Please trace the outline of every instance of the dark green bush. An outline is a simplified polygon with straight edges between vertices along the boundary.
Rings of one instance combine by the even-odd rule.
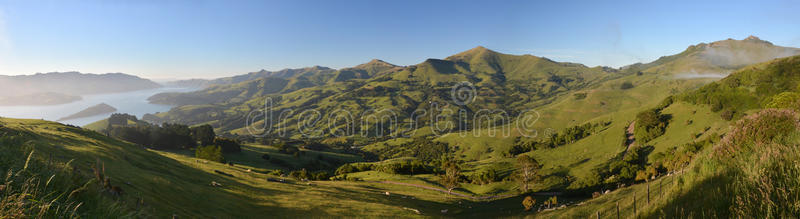
[[[223,156],[221,147],[212,145],[210,146],[201,146],[196,148],[195,151],[195,156],[198,158],[223,163],[225,162],[224,156]]]
[[[636,119],[635,129],[634,131],[636,140],[642,143],[645,143],[662,135],[663,135],[668,124],[669,120],[669,116],[661,114],[659,110],[653,109],[638,113]]]
[[[633,88],[635,86],[630,82],[624,82],[620,85],[620,89],[625,90]]]

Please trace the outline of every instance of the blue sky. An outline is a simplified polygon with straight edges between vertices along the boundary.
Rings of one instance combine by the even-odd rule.
[[[742,39],[752,34],[782,46],[800,47],[800,2],[788,0],[768,1],[530,1],[295,1],[208,1],[148,0],[140,1],[0,0],[0,74],[11,75],[58,71],[76,71],[96,73],[123,72],[150,78],[208,78],[238,74],[261,69],[273,70],[319,65],[337,68],[352,66],[377,58],[400,65],[413,65],[430,58],[441,58],[481,45],[499,52],[543,56],[559,61],[579,62],[591,66],[601,65],[617,67],[637,62],[649,62],[661,56],[678,53],[690,45],[730,38]]]

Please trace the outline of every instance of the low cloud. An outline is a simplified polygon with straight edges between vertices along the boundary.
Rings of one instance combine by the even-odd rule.
[[[720,79],[728,76],[730,74],[722,73],[683,73],[674,75],[675,80],[676,79],[701,79],[705,78],[714,79]]]

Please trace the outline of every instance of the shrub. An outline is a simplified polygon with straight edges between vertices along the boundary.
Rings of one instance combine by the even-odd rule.
[[[797,139],[800,135],[800,121],[796,112],[788,110],[767,109],[746,117],[737,122],[732,129],[715,148],[716,160],[724,165],[727,177],[731,177],[731,183],[723,184],[720,189],[721,195],[729,201],[731,214],[751,218],[778,218],[791,217],[800,213],[800,193],[797,189],[800,184],[800,151],[797,146]]]
[[[798,122],[798,116],[796,112],[790,110],[770,109],[766,109],[754,114],[746,117],[740,120],[735,124],[733,129],[725,136],[715,150],[724,154],[732,156],[739,153],[752,150],[752,146],[756,146],[766,144],[772,141],[776,141],[780,140],[796,130],[800,129],[800,122]]]
[[[532,209],[536,202],[537,201],[530,196],[526,196],[523,201],[522,203],[526,211],[530,211]]]
[[[310,179],[310,176],[307,170],[306,169],[302,169],[298,171],[291,171],[289,174],[289,176],[293,178],[302,180],[305,179]]]
[[[195,154],[196,158],[204,159],[217,162],[224,163],[225,161],[224,157],[223,156],[221,148],[219,146],[215,146],[211,145],[213,146],[201,146],[196,148],[195,150]]]
[[[764,104],[764,108],[781,108],[800,109],[800,93],[792,92],[784,92],[770,98],[766,104]]]
[[[635,86],[630,82],[624,82],[620,85],[620,89],[625,90],[633,88]]]
[[[729,121],[733,119],[735,113],[731,110],[724,110],[720,115],[721,118],[726,121]]]
[[[587,96],[587,94],[585,93],[575,93],[574,96],[575,100],[581,100],[586,98]]]
[[[494,169],[486,169],[478,171],[469,176],[471,183],[476,184],[481,184],[481,185],[499,181],[499,177]]]
[[[269,175],[280,176],[284,174],[284,172],[282,170],[278,169],[274,170],[272,170],[267,173]]]

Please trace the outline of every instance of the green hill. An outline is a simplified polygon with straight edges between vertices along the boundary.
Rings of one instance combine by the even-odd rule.
[[[690,46],[684,51],[678,54],[670,56],[664,56],[653,62],[645,64],[640,63],[624,67],[634,70],[656,73],[681,77],[720,77],[748,65],[769,61],[776,58],[780,58],[797,55],[800,55],[800,49],[796,48],[777,46],[767,41],[762,40],[754,36],[741,40],[730,39],[708,43],[702,43]]]
[[[621,215],[633,216],[635,211],[641,217],[732,217],[736,216],[759,217],[783,217],[796,214],[800,209],[795,207],[798,193],[793,188],[800,184],[797,180],[797,147],[800,128],[796,109],[800,109],[800,96],[796,95],[800,91],[796,79],[800,74],[800,56],[792,56],[746,67],[721,80],[677,96],[680,101],[662,110],[672,116],[672,121],[663,135],[650,142],[655,147],[646,162],[654,167],[679,164],[669,175],[663,175],[649,182],[618,190],[586,202],[582,205],[538,215],[544,217],[592,217],[599,214],[605,217],[616,216],[616,203],[620,203]],[[712,144],[700,144],[699,148],[684,147],[711,138]],[[647,201],[648,185],[651,189],[653,202]],[[638,200],[638,210],[634,210],[634,193]],[[724,135],[721,139],[713,140],[716,134]],[[735,113],[726,117],[726,111]],[[740,118],[735,122],[725,121]]]
[[[434,106],[453,111],[451,88],[462,82],[469,82],[474,84],[477,99],[470,105],[470,115],[479,109],[498,109],[510,112],[518,112],[531,106],[546,104],[556,96],[601,81],[620,77],[624,75],[611,68],[589,68],[579,64],[555,62],[547,59],[528,55],[520,56],[502,54],[479,47],[442,60],[430,59],[417,65],[402,67],[396,66],[377,60],[351,68],[342,69],[334,73],[334,77],[323,86],[312,86],[297,90],[282,89],[285,85],[252,86],[263,80],[282,80],[270,77],[233,85],[219,86],[192,93],[184,100],[191,100],[196,97],[203,99],[218,99],[215,103],[207,104],[183,105],[168,112],[147,116],[147,120],[193,124],[198,123],[210,123],[222,132],[245,133],[244,119],[252,110],[263,108],[265,96],[275,101],[275,112],[291,109],[297,112],[305,110],[316,110],[325,115],[344,109],[354,115],[361,115],[371,109],[390,110],[396,114],[399,121],[407,121],[415,110],[430,110]],[[297,134],[295,129],[299,116],[295,114],[286,119],[287,123],[274,125],[283,127],[293,135]],[[411,130],[376,130],[372,127],[356,124],[355,131],[386,134]],[[262,121],[256,121],[253,126],[261,126]],[[314,128],[322,128],[323,123]],[[424,126],[428,121],[422,121]]]
[[[694,46],[679,54],[618,69],[563,63],[530,55],[508,55],[479,47],[442,59],[430,59],[413,66],[396,66],[379,60],[338,70],[316,67],[277,73],[249,74],[253,79],[217,85],[193,93],[157,95],[153,98],[179,105],[168,112],[145,116],[142,120],[196,125],[211,124],[217,133],[247,142],[240,153],[224,154],[233,165],[196,160],[191,149],[161,151],[148,149],[83,129],[37,120],[0,119],[1,140],[17,149],[3,153],[12,173],[29,167],[40,171],[26,177],[42,179],[56,171],[73,180],[57,181],[64,191],[87,187],[93,191],[75,199],[48,198],[71,208],[85,201],[91,207],[70,211],[85,217],[147,216],[224,217],[248,217],[268,212],[290,217],[447,217],[529,217],[614,217],[618,208],[622,217],[730,217],[744,215],[754,217],[786,217],[797,214],[797,146],[800,130],[797,113],[800,107],[800,56],[778,58],[797,51],[751,37],[744,40],[728,40]],[[529,191],[540,211],[522,212],[519,171],[522,154],[534,158],[541,167]],[[112,184],[126,192],[121,196],[91,180],[96,159],[104,163]],[[333,180],[307,182],[283,175],[323,169]],[[447,182],[441,179],[452,165],[459,166],[454,193],[447,196]],[[526,127],[515,126],[524,111],[534,110],[537,119]],[[726,78],[677,76],[692,71],[696,73],[730,73]],[[505,114],[509,120],[481,122],[470,118],[480,115],[493,116]],[[263,126],[271,121],[273,132],[257,138],[250,131]],[[260,114],[266,98],[272,99],[273,115]],[[386,127],[380,123],[389,121],[405,125],[417,121],[417,126]],[[85,128],[101,131],[109,122],[98,121]],[[436,123],[431,115],[411,117],[422,109],[442,118]],[[286,146],[299,141],[306,145],[291,153]],[[341,111],[351,114],[353,123],[341,123]],[[452,94],[467,85],[467,98]],[[23,159],[33,150],[33,165]],[[316,119],[300,112],[320,113]],[[374,110],[388,110],[396,114],[381,114]],[[36,216],[32,206],[22,210]],[[110,207],[109,211],[93,210]]]
[[[236,165],[200,161],[182,152],[156,151],[107,137],[95,132],[53,122],[2,118],[0,122],[0,140],[3,144],[2,150],[3,174],[7,176],[3,187],[2,203],[12,202],[26,191],[33,192],[28,198],[47,202],[25,202],[21,205],[3,205],[0,215],[11,217],[27,216],[34,217],[141,217],[250,217],[254,215],[273,214],[289,217],[319,217],[390,216],[411,217],[443,215],[440,209],[450,209],[448,215],[498,214],[498,212],[480,212],[491,204],[457,197],[444,197],[441,192],[422,188],[376,182],[324,181],[305,182],[268,174],[272,170],[281,168],[260,158],[265,152],[273,159],[286,159],[291,166],[296,162],[305,162],[279,153],[272,147],[253,145],[245,146],[241,154],[227,155]],[[354,162],[359,160],[351,155],[309,151],[303,156],[313,160],[321,156]],[[104,189],[103,183],[96,181],[93,169],[99,162],[101,171],[117,189]],[[283,183],[268,181],[267,178],[282,179]],[[229,175],[218,174],[217,170]]]

